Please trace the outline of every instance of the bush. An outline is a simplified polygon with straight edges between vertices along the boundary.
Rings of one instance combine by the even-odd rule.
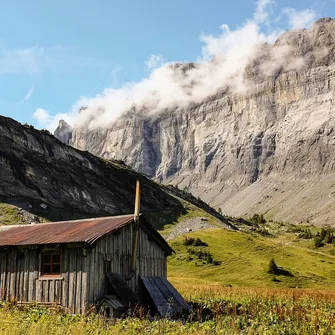
[[[268,270],[267,272],[270,274],[279,274],[279,272],[280,272],[278,267],[275,262],[273,258],[272,258],[269,263]]]
[[[324,238],[324,242],[328,244],[331,244],[335,239],[333,233],[334,232],[330,229],[327,229],[326,234]]]
[[[308,228],[309,229],[301,230],[298,236],[298,238],[305,239],[311,239],[313,236],[310,229]]]
[[[208,246],[208,244],[207,243],[202,241],[201,239],[197,238],[196,239],[189,237],[185,237],[183,243],[183,245],[188,246]]]
[[[320,240],[323,241],[324,240],[327,234],[327,231],[323,228],[321,229]]]
[[[183,245],[187,246],[192,245],[193,245],[193,244],[195,240],[196,239],[192,238],[185,237],[183,243]]]
[[[322,240],[321,236],[318,236],[314,238],[314,243],[316,248],[322,247],[324,245],[323,242],[323,238]]]
[[[207,253],[207,255],[206,260],[208,264],[212,264],[213,262],[213,258],[211,254],[209,253]]]
[[[265,237],[267,236],[271,236],[271,234],[267,229],[263,228],[259,229],[257,229],[257,232],[261,235]]]
[[[193,255],[197,257],[197,259],[201,260],[209,264],[217,265],[221,264],[221,262],[214,260],[212,255],[209,251],[197,250],[193,248],[188,248],[187,251],[190,255]],[[187,260],[191,260],[189,256]]]
[[[208,246],[208,245],[207,243],[202,241],[202,240],[198,238],[197,237],[193,243],[193,246]]]
[[[258,224],[262,224],[266,223],[266,221],[263,215],[264,214],[254,214],[250,219],[249,217],[249,221],[252,221],[250,222],[260,225]]]
[[[321,247],[325,244],[330,244],[335,242],[334,231],[334,230],[330,228],[325,228],[327,229],[322,228],[320,233],[318,233],[316,237],[314,239],[314,243],[317,248]]]

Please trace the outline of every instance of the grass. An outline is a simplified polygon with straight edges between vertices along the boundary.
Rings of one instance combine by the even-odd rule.
[[[206,223],[207,222],[215,225],[219,225],[218,222],[219,220],[204,210],[186,201],[179,199],[183,205],[184,209],[183,211],[168,211],[164,213],[161,212],[157,213],[146,213],[145,216],[150,223],[157,229],[159,230],[161,234],[166,235],[170,233],[174,228],[176,224],[183,222],[190,219],[202,217],[207,219]]]
[[[4,224],[5,225],[11,225],[15,224],[26,223],[22,220],[22,216],[19,213],[19,208],[13,205],[8,204],[4,203],[0,203],[0,223]]]
[[[0,333],[6,335],[30,334],[35,335],[75,335],[122,334],[126,335],[141,334],[167,334],[188,334],[192,335],[231,334],[335,334],[335,291],[324,291],[287,289],[283,290],[272,289],[227,288],[192,286],[185,287],[180,286],[182,293],[192,301],[194,308],[193,312],[182,320],[174,320],[160,319],[150,320],[148,316],[139,314],[135,317],[117,320],[113,319],[105,319],[94,313],[88,316],[72,315],[66,315],[60,310],[49,310],[34,306],[23,308],[10,303],[0,305]]]
[[[198,238],[207,243],[209,247],[198,247],[211,253],[214,260],[219,261],[219,265],[206,264],[191,256],[187,246],[183,245],[184,236],[180,236],[171,242],[171,246],[177,253],[169,258],[168,267],[169,280],[176,285],[201,285],[238,286],[284,288],[291,287],[323,289],[332,289],[335,284],[335,258],[331,253],[335,246],[329,246],[317,249],[313,248],[313,241],[298,241],[295,234],[286,234],[275,237],[266,237],[256,236],[249,233],[229,231],[221,228],[215,228],[210,230],[187,233],[188,237]],[[283,270],[281,275],[275,276],[267,273],[268,264],[271,258],[274,258],[278,266]]]
[[[64,205],[61,209],[52,205],[36,199],[24,197],[8,197],[0,196],[0,224],[8,225],[27,224],[37,218],[39,222],[59,221],[66,220],[72,220],[84,218],[96,217],[98,215],[91,213],[87,213],[76,210],[69,206]],[[43,203],[47,204],[47,208],[42,208],[41,205]],[[108,213],[100,213],[104,216],[108,215]]]

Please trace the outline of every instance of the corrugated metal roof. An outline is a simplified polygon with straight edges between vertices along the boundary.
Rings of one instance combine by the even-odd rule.
[[[107,217],[99,218],[78,220],[57,222],[41,224],[16,226],[2,226],[0,229],[0,246],[28,245],[49,244],[84,242],[91,244],[95,243],[98,239],[104,235],[112,232],[124,226],[133,221],[133,215],[124,215],[122,216]]]
[[[115,309],[124,309],[125,307],[122,303],[116,296],[112,295],[105,295],[104,297],[104,301],[111,307]]]
[[[172,314],[181,312],[184,310],[189,310],[192,308],[190,306],[183,298],[179,293],[166,278],[156,276],[152,277],[148,277],[140,276],[141,279],[147,291],[151,297],[156,307],[159,314],[163,317],[171,316]]]

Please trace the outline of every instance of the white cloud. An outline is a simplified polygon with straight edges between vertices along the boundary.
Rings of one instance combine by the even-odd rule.
[[[47,123],[50,118],[50,116],[48,111],[42,108],[37,108],[37,109],[33,115],[33,119],[34,117],[37,121],[39,125],[43,125]]]
[[[290,26],[290,29],[294,29],[309,28],[315,20],[317,16],[317,14],[314,10],[310,9],[307,9],[299,11],[292,8],[285,8],[284,11],[288,18]]]
[[[162,65],[164,63],[164,59],[162,55],[160,55],[152,54],[149,58],[145,63],[146,65],[149,69],[153,69],[158,67]]]
[[[248,64],[261,55],[263,56],[259,71],[259,76],[266,76],[271,75],[282,67],[293,70],[304,65],[303,59],[286,65],[290,48],[282,45],[272,50],[272,44],[282,32],[279,28],[282,22],[271,18],[271,7],[276,3],[271,0],[259,0],[252,18],[239,28],[232,30],[226,25],[221,25],[219,35],[201,34],[200,39],[203,44],[202,53],[197,62],[192,64],[182,63],[165,63],[159,67],[158,63],[163,63],[163,56],[153,54],[145,64],[152,70],[149,76],[138,82],[130,82],[117,89],[107,88],[94,97],[81,97],[74,105],[68,114],[68,119],[56,115],[54,119],[63,118],[69,123],[78,127],[86,127],[90,129],[107,127],[125,112],[134,111],[148,113],[156,113],[171,109],[180,111],[192,104],[200,103],[209,96],[228,86],[231,91],[238,93],[251,88],[244,75]],[[290,20],[291,25],[298,25],[294,13],[289,10],[286,14],[291,13]],[[78,113],[80,106],[88,107],[84,111]],[[68,122],[69,117],[74,123]]]
[[[32,96],[34,92],[35,88],[35,84],[31,86],[31,87],[26,94],[23,100],[26,101],[28,101]]]
[[[37,123],[40,128],[46,129],[53,133],[56,128],[57,128],[59,121],[60,120],[64,120],[68,123],[70,124],[74,124],[75,120],[75,115],[71,113],[58,113],[54,115],[51,115],[50,112],[42,108],[37,108],[33,115],[33,118],[37,120]],[[77,109],[75,114],[78,114],[77,113],[79,109]]]
[[[258,0],[256,3],[256,9],[254,13],[254,21],[258,23],[264,23],[268,21],[269,19],[269,13],[268,9],[270,6],[275,4],[274,1],[270,0]]]

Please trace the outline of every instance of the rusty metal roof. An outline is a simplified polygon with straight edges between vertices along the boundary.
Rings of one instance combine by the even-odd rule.
[[[90,244],[94,244],[100,237],[113,232],[132,222],[134,218],[133,214],[127,215],[77,220],[25,225],[5,226],[7,225],[0,226],[0,247],[9,246],[38,245],[83,242]],[[172,255],[173,250],[159,233],[140,215],[140,226],[167,254]]]
[[[15,226],[1,226],[0,231],[0,246],[36,245],[43,244],[52,244],[65,243],[84,242],[90,244],[95,243],[98,239],[104,235],[112,232],[124,226],[133,221],[134,215],[122,215],[124,216],[105,217],[99,218],[56,222],[40,224]]]

